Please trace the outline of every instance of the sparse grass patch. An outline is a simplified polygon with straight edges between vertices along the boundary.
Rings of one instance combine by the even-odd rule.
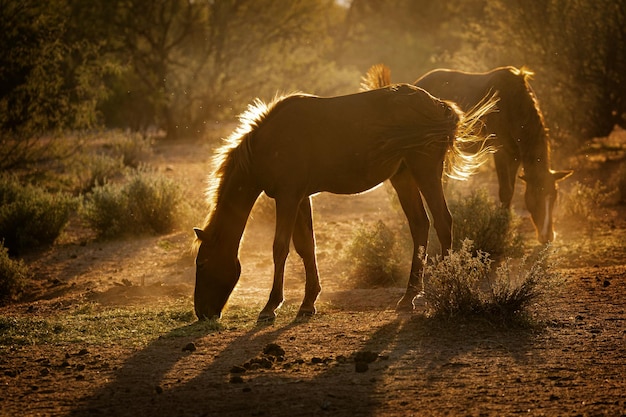
[[[426,275],[425,296],[430,316],[447,320],[457,318],[483,318],[495,323],[511,324],[527,321],[531,306],[545,295],[550,287],[555,285],[557,275],[549,261],[549,249],[544,249],[531,261],[527,258],[523,258],[519,266],[514,268],[511,259],[506,260],[492,275],[492,261],[487,253],[480,251],[474,251],[471,241],[465,239],[460,250],[454,251],[445,258],[439,258],[426,266]]]
[[[42,344],[54,344],[83,343],[95,345],[113,343],[118,343],[122,345],[141,346],[161,336],[167,335],[172,332],[181,336],[188,335],[194,331],[193,324],[196,318],[187,302],[181,302],[157,311],[149,308],[126,307],[106,309],[90,304],[79,306],[73,310],[64,312],[48,317],[19,316],[15,317],[0,317],[0,346]]]
[[[65,193],[50,193],[41,188],[28,184],[22,186],[16,176],[7,174],[0,174],[0,239],[4,239],[4,244],[11,253],[18,253],[27,248],[53,243],[67,223],[71,214],[79,204],[77,199]]]
[[[350,276],[359,288],[366,288],[396,286],[402,286],[407,278],[401,276],[399,268],[399,256],[402,252],[394,233],[385,223],[379,220],[374,224],[364,224],[356,230],[348,246],[344,255],[353,267],[350,272]]]

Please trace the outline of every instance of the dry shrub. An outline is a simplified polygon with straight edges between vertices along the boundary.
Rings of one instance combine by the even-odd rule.
[[[489,254],[493,257],[506,256],[518,256],[522,253],[523,247],[521,236],[517,230],[520,223],[519,217],[511,210],[503,208],[493,200],[485,189],[473,190],[468,196],[463,197],[457,196],[449,202],[449,206],[453,219],[454,237],[453,248],[460,249],[465,239],[471,240],[475,249]]]
[[[83,208],[83,215],[92,228],[102,237],[115,237],[130,233],[143,233],[147,232],[164,233],[172,230],[177,221],[182,203],[182,192],[176,183],[159,173],[143,168],[129,174],[125,183],[121,184],[106,183],[95,187],[92,192],[87,198]]]
[[[394,233],[384,222],[380,220],[373,224],[364,224],[356,230],[346,250],[344,257],[352,266],[349,276],[353,279],[357,287],[362,288],[385,287],[403,285],[407,278],[401,276],[399,265],[399,255],[402,251],[398,244]]]
[[[602,208],[610,203],[616,196],[617,190],[609,191],[607,187],[597,180],[593,186],[589,186],[577,181],[573,183],[568,192],[561,194],[560,208],[559,212],[560,216],[563,220],[577,223],[584,222],[585,226],[585,231],[588,236],[592,237],[595,231],[602,223],[602,218],[601,214]]]
[[[9,257],[8,248],[4,247],[4,242],[0,241],[0,305],[16,299],[23,290],[25,286],[27,278],[29,277],[29,272],[27,267],[22,260],[14,260]]]
[[[122,157],[113,157],[103,153],[89,154],[79,154],[74,160],[72,168],[73,176],[77,184],[75,188],[78,192],[85,193],[90,191],[98,185],[101,185],[114,178],[123,174],[124,168]]]
[[[531,261],[527,258],[523,258],[519,266],[514,269],[512,260],[508,259],[492,273],[492,261],[487,253],[473,250],[472,241],[464,240],[460,250],[453,251],[445,258],[437,258],[425,267],[425,275],[427,276],[424,294],[430,316],[448,320],[455,318],[483,318],[495,323],[509,324],[526,321],[529,317],[529,308],[546,294],[548,289],[554,286],[556,275],[548,259],[549,252],[547,248],[542,251]]]
[[[29,184],[22,185],[15,175],[1,174],[0,179],[0,237],[12,253],[19,253],[25,249],[53,243],[67,223],[71,214],[79,204],[77,199],[65,193],[50,193],[43,189]]]

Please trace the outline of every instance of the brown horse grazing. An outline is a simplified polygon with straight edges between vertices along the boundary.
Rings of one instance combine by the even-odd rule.
[[[487,133],[492,134],[495,148],[494,158],[499,185],[499,199],[504,207],[510,208],[518,170],[521,162],[525,174],[519,177],[526,182],[525,201],[536,230],[539,242],[546,243],[554,239],[553,222],[552,217],[557,194],[557,182],[571,175],[572,171],[551,171],[550,166],[550,152],[549,141],[543,118],[533,91],[529,83],[532,73],[526,70],[512,67],[501,67],[485,73],[472,73],[443,69],[434,70],[415,81],[415,85],[442,99],[455,102],[462,110],[467,111],[482,101],[485,96],[497,92],[499,98],[498,111],[487,113],[483,119]],[[366,90],[378,88],[391,84],[390,71],[386,66],[380,64],[371,67],[362,82],[362,89]]]
[[[238,256],[239,245],[250,212],[261,191],[276,200],[276,226],[273,246],[274,274],[271,294],[259,317],[260,321],[275,319],[275,310],[283,303],[283,274],[291,240],[304,263],[306,276],[305,293],[298,315],[315,314],[315,302],[321,290],[316,261],[310,195],[324,191],[340,194],[356,194],[370,189],[390,178],[407,215],[415,246],[411,278],[401,306],[412,309],[412,301],[419,291],[421,263],[417,248],[427,245],[429,222],[420,194],[429,206],[443,250],[451,249],[452,221],[442,190],[442,174],[444,168],[458,175],[466,174],[486,158],[485,151],[472,155],[462,153],[456,142],[482,140],[471,134],[483,113],[494,107],[493,102],[471,115],[464,115],[452,104],[438,100],[420,88],[405,84],[344,96],[326,98],[304,95],[293,95],[277,99],[268,106],[257,100],[241,118],[241,124],[216,155],[216,168],[209,191],[211,210],[203,229],[194,229],[199,244],[196,262],[195,311],[199,319],[219,317],[240,276],[241,268]]]

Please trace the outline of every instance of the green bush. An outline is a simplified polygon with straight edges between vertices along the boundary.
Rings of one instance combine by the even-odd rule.
[[[132,232],[128,228],[128,217],[129,219],[127,197],[121,185],[109,183],[95,186],[90,195],[88,195],[83,206],[82,213],[88,224],[102,237],[112,237],[119,236],[127,232]]]
[[[162,175],[146,169],[140,169],[130,174],[124,184],[118,184],[108,183],[95,187],[92,192],[87,198],[83,208],[84,217],[91,226],[102,237],[114,237],[130,233],[142,233],[147,232],[164,233],[170,231],[174,227],[182,200],[182,193],[180,189],[174,182]]]
[[[401,251],[392,230],[379,220],[374,224],[364,225],[357,229],[351,241],[346,250],[346,258],[353,265],[350,275],[355,281],[357,286],[368,288],[386,286],[395,286],[403,284],[404,277],[400,276],[398,255]]]
[[[511,210],[503,208],[490,198],[486,190],[480,189],[472,192],[468,197],[456,197],[449,202],[449,206],[453,219],[453,228],[454,234],[453,249],[462,249],[462,242],[466,239],[471,240],[476,250],[485,252],[494,257],[505,255],[510,256],[519,256],[523,248],[522,240],[517,228],[520,222],[518,217]]]
[[[487,253],[480,251],[474,251],[471,240],[464,240],[460,250],[454,251],[445,258],[437,257],[433,263],[429,263],[425,268],[426,279],[424,295],[431,316],[446,319],[479,317],[493,322],[509,324],[528,317],[529,307],[546,294],[548,289],[555,284],[556,275],[548,259],[549,249],[545,247],[531,263],[527,258],[523,258],[519,266],[514,269],[512,260],[508,259],[495,270],[495,278],[491,271],[492,261]]]
[[[21,185],[17,177],[4,174],[0,176],[0,237],[12,253],[18,253],[24,249],[53,243],[67,223],[72,212],[78,206],[78,199],[63,193],[50,193],[40,188],[30,185]]]
[[[0,305],[12,300],[16,299],[23,290],[25,286],[29,273],[28,269],[22,260],[14,260],[9,257],[8,248],[5,247],[3,242],[0,241]]]
[[[125,188],[128,199],[128,205],[129,213],[135,220],[139,224],[149,228],[158,233],[163,233],[171,230],[176,222],[177,209],[182,200],[182,193],[179,187],[172,181],[164,176],[153,172],[141,171],[137,171]]]

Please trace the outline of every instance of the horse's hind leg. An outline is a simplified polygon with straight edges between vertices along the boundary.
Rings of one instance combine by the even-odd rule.
[[[432,216],[433,225],[437,234],[441,247],[442,255],[447,256],[452,247],[452,217],[446,202],[442,184],[443,164],[443,156],[439,162],[429,164],[425,161],[416,160],[409,165],[410,170],[429,209]]]
[[[402,311],[414,309],[413,300],[423,289],[423,282],[422,278],[423,264],[420,248],[426,249],[428,241],[429,224],[429,220],[423,204],[419,189],[411,174],[404,165],[398,172],[389,180],[396,191],[401,205],[408,221],[414,245],[411,270],[406,292],[397,305],[396,309]]]
[[[273,247],[274,269],[274,273],[272,289],[267,303],[259,315],[258,321],[261,322],[274,320],[276,316],[275,312],[281,305],[284,300],[284,270],[286,261],[289,251],[289,247],[300,200],[294,197],[280,198],[276,197],[276,227]]]
[[[315,303],[321,290],[315,252],[315,241],[312,220],[311,203],[310,198],[305,198],[301,203],[299,207],[293,234],[293,241],[295,249],[302,259],[304,264],[306,277],[305,292],[303,301],[298,313],[298,317],[314,315],[316,311]]]

